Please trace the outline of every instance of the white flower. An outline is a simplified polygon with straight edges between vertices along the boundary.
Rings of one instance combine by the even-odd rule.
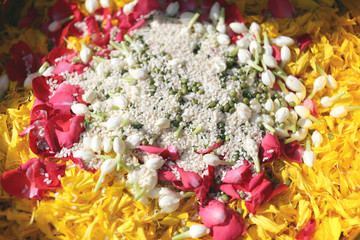
[[[4,74],[4,75],[0,77],[0,101],[3,97],[4,93],[8,90],[10,82],[7,74]]]
[[[263,54],[270,55],[270,57],[273,53],[273,49],[272,46],[268,44],[264,44],[263,47],[265,51],[264,50],[265,53]]]
[[[210,229],[209,229],[203,225],[199,224],[194,224],[190,227],[189,231],[185,232],[186,233],[192,238],[199,238],[205,235],[210,233]]]
[[[316,92],[322,90],[325,86],[327,81],[327,77],[325,76],[321,76],[317,78],[316,78],[313,84],[313,92]]]
[[[275,82],[275,77],[271,70],[264,70],[266,71],[262,72],[261,76],[261,80],[263,83],[271,88],[272,88]]]
[[[111,152],[113,148],[112,146],[113,144],[111,138],[104,138],[103,143],[103,149],[105,153],[107,153]]]
[[[112,58],[111,57],[110,62],[111,66],[115,68],[121,68],[121,69],[125,67],[126,64],[124,60],[116,57]]]
[[[137,147],[141,142],[144,138],[145,137],[141,134],[133,134],[135,135],[131,135],[126,139],[128,147],[131,149],[133,149]]]
[[[236,45],[241,48],[246,49],[248,48],[250,43],[249,42],[246,38],[242,38],[236,41]]]
[[[190,12],[185,12],[181,14],[179,20],[183,23],[185,24],[186,23],[190,22],[191,20],[195,15],[194,13]]]
[[[298,115],[302,118],[308,118],[310,114],[310,110],[307,108],[303,106],[295,106],[294,109]]]
[[[270,98],[268,99],[267,100],[264,105],[265,110],[270,113],[272,113],[274,110],[274,103],[272,99]]]
[[[246,137],[244,144],[244,147],[247,153],[252,157],[253,157],[258,155],[259,147],[257,143],[251,138],[250,137]]]
[[[100,4],[102,8],[109,8],[112,4],[112,0],[100,0]]]
[[[299,105],[300,103],[300,101],[298,97],[293,92],[289,92],[285,97],[286,102],[288,102],[290,104]]]
[[[305,87],[300,91],[296,92],[296,96],[298,97],[300,101],[303,101],[305,99],[306,95],[306,91]]]
[[[315,147],[319,147],[323,141],[323,137],[322,136],[318,131],[314,131],[312,135],[312,140],[313,144]]]
[[[254,55],[255,54],[260,52],[261,47],[259,43],[257,41],[253,40],[252,40],[249,45],[249,47],[250,53]]]
[[[49,66],[45,71],[44,70],[42,75],[44,76],[48,76],[52,75],[52,73],[55,68],[55,66]],[[41,72],[40,69],[39,72]]]
[[[221,165],[221,161],[222,162],[217,155],[211,154],[205,154],[203,157],[204,162],[209,165],[214,166],[216,166]]]
[[[194,31],[199,34],[201,34],[205,33],[206,30],[203,24],[202,23],[196,22],[193,26]]]
[[[296,110],[295,112],[292,108],[289,112],[289,122],[292,124],[296,124],[297,120],[298,120],[298,116],[296,112]]]
[[[112,146],[114,151],[117,155],[124,154],[126,151],[126,144],[123,140],[118,137],[115,137],[113,142],[113,146]]]
[[[291,75],[290,75],[285,78],[285,83],[288,88],[293,91],[298,92],[302,91],[306,88],[305,87],[298,78],[295,77]]]
[[[238,63],[240,64],[244,64],[249,60],[251,59],[251,55],[249,51],[245,49],[239,49],[238,52]]]
[[[109,159],[105,160],[102,164],[100,168],[102,174],[107,174],[113,171],[114,169],[115,171],[116,164],[116,160],[114,159]]]
[[[165,162],[165,161],[161,156],[154,154],[148,154],[143,157],[144,162],[144,166],[150,170],[155,170],[155,171],[161,168]]]
[[[284,36],[279,36],[275,38],[273,38],[272,37],[271,42],[276,45],[280,47],[286,46],[290,46],[290,45],[294,44],[294,40],[292,38]]]
[[[100,62],[95,68],[95,71],[97,75],[103,77],[105,75],[104,66],[105,63],[104,62]]]
[[[31,73],[28,75],[27,76],[24,82],[24,88],[28,89],[32,89],[32,83],[33,79],[39,76],[39,73],[37,72],[33,72],[35,73]]]
[[[322,98],[321,98],[320,102],[323,107],[331,107],[333,104],[333,99],[330,97],[326,96]]]
[[[272,55],[264,54],[263,56],[263,60],[266,66],[271,67],[269,68],[273,68],[277,67],[277,62],[273,56]]]
[[[96,159],[96,155],[93,152],[81,149],[82,150],[78,150],[73,153],[73,156],[76,158],[81,158],[82,160],[87,162],[92,160],[95,159]]]
[[[225,24],[219,22],[217,26],[216,25],[216,30],[221,33],[224,34],[225,34],[226,30],[226,28]],[[229,45],[227,44],[221,44],[224,45]],[[219,40],[218,41],[220,44]]]
[[[274,121],[272,117],[270,115],[266,114],[263,114],[261,115],[264,123],[270,126],[273,126],[274,125]]]
[[[91,90],[86,91],[85,94],[82,95],[82,99],[87,103],[91,103],[95,100],[97,96],[96,92],[90,89]]]
[[[281,107],[281,104],[279,100],[280,99],[276,99],[273,101],[274,105],[274,112],[273,110],[274,113],[278,111]]]
[[[228,35],[223,33],[222,33],[217,36],[217,40],[220,45],[222,45],[226,46],[230,44],[230,39]]]
[[[121,109],[126,109],[128,105],[128,102],[125,96],[121,95],[117,96],[113,99],[113,101],[114,105],[120,108]]]
[[[157,185],[158,181],[158,175],[156,171],[150,170],[145,167],[141,164],[140,169],[129,172],[127,178],[127,183],[132,184],[138,184],[140,188],[142,188],[146,190],[146,192],[150,191],[152,189]]]
[[[49,32],[57,32],[62,26],[62,22],[58,20],[57,20],[53,21],[53,22],[49,24],[48,29]]]
[[[241,33],[248,32],[248,29],[244,23],[234,22],[233,22],[229,24],[229,26],[231,29],[233,31],[238,34]]]
[[[178,208],[180,204],[180,200],[182,199],[181,195],[167,188],[161,188],[161,190],[159,192],[159,197],[158,204],[161,209],[161,212],[168,213],[174,212]]]
[[[80,53],[79,53],[81,61],[85,64],[87,64],[89,61],[92,55],[92,51],[91,48],[90,48],[84,44],[82,44],[82,47]]]
[[[93,14],[96,10],[100,8],[98,1],[99,0],[85,0],[85,7],[87,11],[91,14]]]
[[[147,197],[149,198],[153,198],[153,199],[161,197],[160,196],[160,192],[161,188],[159,187],[154,187],[153,189],[149,190],[146,194]]]
[[[214,22],[218,20],[220,16],[220,4],[217,2],[215,2],[212,7],[209,14],[209,18]]]
[[[262,108],[260,103],[255,99],[251,99],[253,100],[250,100],[250,108],[253,112],[258,113],[260,113]]]
[[[166,13],[167,15],[172,17],[175,16],[178,12],[179,8],[179,4],[177,1],[175,2],[170,3],[166,9]]]
[[[101,137],[100,137],[96,135],[92,138],[91,144],[91,148],[94,152],[99,153],[101,153],[102,145],[102,141]]]
[[[137,62],[135,56],[131,55],[128,55],[125,60],[126,60],[126,64],[127,63],[129,67],[132,67],[137,64],[135,63]]]
[[[122,120],[123,119],[119,116],[113,116],[115,117],[110,117],[104,124],[104,125],[107,129],[108,130],[113,130],[117,129],[121,126]]]
[[[310,167],[313,167],[314,163],[316,159],[315,154],[313,151],[310,151],[306,150],[305,152],[304,150],[303,156],[302,156],[304,164]]]
[[[136,79],[143,80],[147,79],[148,77],[148,73],[145,69],[141,68],[137,68],[135,69],[129,69],[129,72],[132,77]]]
[[[246,121],[249,119],[250,119],[252,113],[251,109],[245,104],[243,103],[240,103],[236,104],[236,111],[238,116],[241,120]]]
[[[340,106],[333,108],[330,113],[330,115],[336,118],[342,118],[346,116],[347,114],[347,109],[343,106]]]
[[[171,121],[169,119],[165,118],[162,118],[158,119],[156,123],[154,124],[161,129],[166,129],[170,127],[170,125]]]
[[[287,130],[285,129],[279,128],[275,128],[276,132],[276,135],[281,139],[289,137],[289,134]]]
[[[254,34],[259,34],[261,30],[261,28],[259,24],[255,22],[251,22],[253,23],[250,25],[249,31],[250,33],[256,35]]]
[[[301,141],[305,139],[307,135],[308,131],[308,129],[306,128],[299,128],[296,132],[290,135],[290,137],[296,140],[297,141]]]
[[[301,127],[302,128],[307,128],[307,129],[311,127],[313,124],[311,120],[306,118],[301,118],[297,121],[297,125]]]
[[[133,12],[134,8],[138,2],[138,0],[134,0],[136,1],[133,1],[125,5],[124,5],[123,9],[123,13],[127,15],[128,15]]]
[[[74,114],[79,115],[85,115],[89,113],[90,112],[88,108],[85,104],[80,103],[76,103],[71,106],[71,110]]]
[[[339,86],[338,85],[336,81],[331,75],[327,75],[327,79],[326,86],[329,88],[335,89]]]
[[[289,63],[291,58],[291,54],[290,50],[287,46],[283,46],[281,49],[281,58],[282,64],[283,66],[288,63]]]
[[[286,121],[289,117],[289,109],[287,107],[283,107],[279,109],[275,114],[275,121],[281,123]]]

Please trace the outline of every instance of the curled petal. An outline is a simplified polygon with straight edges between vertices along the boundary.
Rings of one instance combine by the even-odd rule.
[[[314,234],[316,225],[316,221],[315,219],[311,219],[304,228],[304,229],[300,231],[298,235],[296,237],[297,240],[311,240]]]
[[[281,145],[275,133],[274,135],[273,135],[267,132],[265,137],[264,137],[260,147],[259,155],[263,162],[270,162],[274,160],[279,158],[281,154]]]
[[[232,169],[227,172],[222,182],[232,184],[240,184],[244,181],[248,181],[248,180],[251,176],[252,172],[251,174],[250,166],[252,166],[247,162],[245,161],[244,165],[241,166],[235,169]]]
[[[220,147],[220,145],[221,147],[223,143],[222,142],[218,142],[218,143],[213,144],[211,147],[202,151],[196,151],[196,153],[203,154],[207,154]]]
[[[308,98],[303,101],[303,106],[304,106],[310,110],[310,114],[316,117],[318,117],[318,113],[316,107],[316,105],[314,100],[310,99],[308,99]]]
[[[70,126],[67,126],[67,128],[59,130],[57,128],[55,131],[60,147],[72,148],[70,147],[72,147],[74,143],[79,142],[80,137],[80,133],[84,131],[85,130],[82,124],[84,120],[84,116],[76,116],[66,121],[69,122]]]
[[[311,36],[307,33],[300,35],[296,37],[296,44],[300,49],[301,51],[305,49],[312,41],[312,40]]]

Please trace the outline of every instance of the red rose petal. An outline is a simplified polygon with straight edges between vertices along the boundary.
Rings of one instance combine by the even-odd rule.
[[[271,14],[275,17],[280,18],[290,18],[295,14],[295,10],[294,5],[289,2],[289,0],[269,0],[268,3],[268,9]]]
[[[197,151],[195,152],[201,154],[205,154],[209,153],[218,148],[221,146],[222,146],[223,143],[222,142],[218,142],[214,144],[209,148],[202,151]]]
[[[316,220],[315,219],[311,219],[304,228],[304,229],[299,232],[299,233],[296,237],[297,240],[311,240],[315,232],[316,222]]]
[[[246,226],[244,221],[241,215],[240,215],[233,210],[231,209],[226,209],[227,219],[223,224],[213,226],[211,229],[211,233],[210,234],[214,239],[219,240],[233,240],[237,239],[241,236],[246,232]]]
[[[281,152],[281,145],[275,133],[274,135],[273,135],[267,132],[261,143],[260,147],[259,152],[260,159],[262,159],[262,162],[267,163],[280,158]]]
[[[251,165],[246,161],[245,160],[244,165],[243,165],[235,169],[232,169],[227,172],[223,180],[222,181],[223,183],[236,184],[240,184],[244,181],[248,181],[249,177],[251,177],[251,173],[252,175],[250,168]]]
[[[288,144],[283,144],[282,142],[282,151],[284,156],[291,161],[298,163],[302,163],[302,155],[304,151],[304,150],[297,141],[295,141]]]
[[[318,113],[316,107],[315,101],[311,99],[308,99],[308,98],[303,101],[303,106],[309,109],[311,115],[316,116],[314,117],[318,117]]]
[[[226,208],[224,203],[216,200],[211,200],[208,204],[207,206],[200,206],[199,209],[199,214],[203,222],[206,227],[211,228],[216,225],[222,224],[226,221],[227,217],[227,215]]]
[[[307,33],[300,35],[296,37],[296,44],[300,49],[300,51],[303,51],[312,41],[312,40],[311,36]]]

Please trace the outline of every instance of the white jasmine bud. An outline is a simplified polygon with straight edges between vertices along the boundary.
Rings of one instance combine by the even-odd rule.
[[[217,36],[217,40],[220,45],[222,45],[226,46],[230,44],[230,39],[228,35],[226,34],[222,34],[224,33],[220,34]]]
[[[263,61],[265,65],[271,68],[273,68],[277,67],[277,62],[273,56],[272,55],[264,54],[263,57]]]
[[[127,15],[128,15],[133,12],[134,8],[138,2],[138,0],[134,0],[136,1],[133,1],[125,5],[124,5],[123,9],[123,13]]]
[[[102,140],[101,137],[100,137],[96,135],[92,138],[91,144],[91,148],[94,152],[99,153],[101,153],[102,144]]]
[[[260,33],[261,29],[261,28],[259,24],[255,22],[251,22],[253,23],[250,25],[249,31],[250,33],[255,35]]]
[[[233,162],[229,162],[220,160],[220,159],[217,155],[211,154],[205,154],[203,157],[204,162],[209,165],[212,166],[226,165],[231,165],[235,164]]]
[[[181,198],[180,194],[169,189],[168,188],[165,192],[163,189],[162,187],[159,193],[160,195],[159,199],[158,204],[161,209],[161,212],[168,213],[174,212],[178,207],[179,207]]]
[[[265,85],[270,87],[271,88],[272,88],[275,82],[275,77],[271,70],[264,70],[266,71],[262,72],[261,76],[261,80]]]
[[[91,58],[92,56],[92,49],[87,46],[86,45],[82,43],[82,48],[79,54],[80,56],[81,61],[85,64],[87,64]]]
[[[284,66],[288,63],[289,63],[291,58],[291,54],[290,50],[287,46],[283,46],[281,49],[281,56],[282,66]]]
[[[179,9],[179,4],[177,1],[175,2],[170,3],[166,9],[166,13],[167,15],[172,17],[176,15],[178,13]]]
[[[329,88],[335,89],[339,86],[338,85],[336,81],[331,75],[327,75],[327,79],[326,86]]]
[[[210,233],[210,229],[209,229],[203,225],[199,224],[193,224],[188,231],[184,232],[173,237],[172,239],[175,240],[183,239],[188,238],[199,238],[205,235]]]
[[[308,129],[306,128],[299,128],[296,132],[290,135],[291,138],[297,141],[301,141],[305,139],[308,133]]]
[[[299,127],[308,129],[309,128],[313,125],[312,121],[306,118],[300,118],[297,122],[297,124]]]
[[[279,100],[280,99],[276,99],[273,101],[274,105],[274,111],[272,112],[276,112],[281,108],[281,104]]]
[[[128,102],[125,96],[121,95],[117,96],[113,99],[113,101],[114,105],[120,108],[121,109],[126,109],[128,105]]]
[[[130,149],[134,149],[135,148],[139,145],[140,145],[141,142],[144,138],[144,136],[140,134],[133,134],[135,135],[131,135],[127,138],[126,142],[127,140],[127,145]]]
[[[325,86],[327,81],[327,77],[325,76],[321,76],[317,78],[316,78],[313,84],[313,90],[311,94],[310,94],[308,98],[311,99],[316,93],[317,92],[322,90]]]
[[[303,90],[299,91],[295,93],[297,97],[298,97],[300,101],[303,101],[305,99],[306,95],[306,90],[304,86]]]
[[[280,47],[286,46],[290,46],[290,45],[294,44],[294,40],[292,38],[284,36],[279,36],[275,38],[273,38],[272,37],[271,42],[276,45]]]
[[[1,101],[3,97],[5,92],[8,90],[10,82],[7,74],[4,74],[4,75],[0,77],[0,99]]]
[[[254,40],[250,42],[249,47],[250,53],[254,55],[258,54],[260,52],[261,46],[257,41]]]
[[[253,100],[250,100],[250,108],[253,112],[258,113],[260,113],[262,108],[260,103],[255,99],[251,99]]]
[[[135,69],[129,69],[129,72],[132,77],[136,79],[142,80],[146,80],[148,77],[148,73],[145,69],[141,68],[137,68]]]
[[[297,77],[290,75],[285,78],[285,83],[287,87],[291,90],[295,92],[299,92],[304,90],[305,89],[306,91],[305,87]]]
[[[32,89],[32,83],[33,79],[39,76],[39,73],[37,72],[33,73],[32,73],[28,75],[27,76],[24,82],[24,88],[28,89]]]
[[[160,197],[160,192],[161,188],[159,187],[154,187],[154,188],[147,192],[146,195],[149,198],[156,199]]]
[[[344,95],[345,95],[346,92],[344,91],[342,91],[336,95],[332,97],[330,97],[326,96],[321,99],[320,102],[323,107],[331,107],[333,105],[334,101],[335,101]]]
[[[179,19],[182,23],[186,24],[184,23],[189,23],[193,18],[195,15],[194,13],[190,12],[185,12],[181,14]]]
[[[161,129],[166,129],[170,127],[170,125],[171,121],[169,119],[165,118],[162,118],[158,119],[156,123],[154,124]]]
[[[79,115],[85,115],[89,113],[89,109],[88,108],[85,104],[80,103],[76,103],[71,106],[71,110],[74,114]]]
[[[106,175],[115,170],[116,164],[116,160],[114,159],[108,159],[103,162],[100,169],[101,173],[101,174],[94,189],[94,192],[97,192],[99,190],[100,186]]]
[[[323,141],[323,137],[322,136],[318,131],[314,131],[312,135],[312,138],[313,146],[318,147],[320,146]]]
[[[276,132],[276,134],[279,138],[280,139],[286,138],[290,136],[289,135],[288,130],[280,128],[276,127],[278,128],[275,128]]]
[[[334,108],[333,108],[330,113],[330,115],[336,118],[342,118],[346,116],[348,112],[347,113],[347,109],[343,106],[339,106]]]
[[[268,55],[272,56],[273,52],[273,50],[272,46],[268,44],[264,44],[263,47],[265,51],[263,52],[267,55]]]
[[[248,49],[250,43],[246,38],[242,38],[238,40],[237,39],[236,44],[237,46],[244,49]]]
[[[274,103],[272,99],[271,98],[267,99],[267,100],[264,105],[265,110],[270,113],[274,112]]]
[[[310,114],[310,110],[307,108],[303,106],[295,106],[294,109],[298,115],[302,118],[308,118]]]
[[[239,49],[238,52],[238,63],[240,64],[244,64],[249,60],[251,59],[251,55],[249,51],[245,49]]]
[[[236,105],[236,111],[238,115],[241,120],[246,121],[250,119],[252,113],[251,109],[245,104],[243,103],[239,103],[237,104]]]
[[[97,75],[103,77],[105,75],[104,68],[104,62],[100,62],[95,68],[95,71]]]
[[[165,161],[161,156],[153,154],[149,154],[149,155],[144,156],[144,165],[147,169],[156,171],[157,170],[161,168],[164,165]]]
[[[47,76],[53,75],[52,74],[52,73],[55,68],[54,66],[48,66],[50,67],[46,68],[47,69],[43,71],[42,75],[46,77]],[[39,71],[40,73],[40,70]]]
[[[275,114],[275,121],[281,123],[286,121],[289,117],[289,109],[287,107],[283,107],[279,109]]]
[[[112,148],[113,144],[111,138],[104,138],[103,143],[103,151],[106,153],[110,153],[112,151],[113,147]]]
[[[108,130],[114,130],[119,128],[120,127],[121,127],[122,122],[122,118],[119,116],[113,116],[115,117],[111,117],[103,124],[107,129]]]
[[[296,110],[295,112],[292,108],[289,112],[289,122],[292,124],[296,124],[297,120],[298,120],[298,116],[296,112]]]
[[[100,4],[102,8],[107,8],[111,7],[112,3],[112,0],[100,0]]]
[[[91,146],[92,138],[91,136],[87,136],[83,138],[83,145],[85,149],[90,150],[91,150]]]
[[[125,60],[126,60],[126,64],[127,63],[129,67],[134,67],[132,66],[136,65],[136,58],[132,55],[128,55]]]
[[[244,23],[234,22],[233,22],[229,24],[230,29],[236,33],[239,34],[239,33],[243,33],[248,32],[248,29]]]
[[[114,152],[118,155],[121,155],[125,153],[126,151],[126,144],[123,140],[118,137],[115,137],[113,143],[113,148]]]
[[[203,24],[198,22],[196,22],[193,26],[195,33],[202,34],[204,34],[206,30]]]
[[[61,21],[58,21],[57,20],[53,21],[53,22],[49,24],[48,29],[49,32],[57,32],[62,26],[62,25]]]
[[[310,167],[313,167],[314,163],[316,159],[315,153],[312,151],[307,151],[307,150],[303,152],[303,156],[302,156],[304,164]]]
[[[214,22],[215,22],[219,19],[220,15],[220,4],[217,2],[215,2],[212,7],[209,14],[209,18]]]
[[[216,26],[216,30],[221,33],[224,34],[225,34],[226,30],[226,28],[225,24],[221,23],[220,23]],[[222,44],[225,45],[229,45],[227,44]]]
[[[286,102],[288,102],[290,106],[300,105],[298,104],[300,104],[300,100],[299,99],[293,92],[289,92],[285,97]]]
[[[85,7],[87,11],[91,14],[93,14],[96,10],[100,8],[98,1],[99,0],[85,0]]]
[[[115,68],[119,68],[123,69],[124,68],[126,64],[124,60],[120,59],[121,58],[113,57],[115,58],[111,58],[110,61],[111,66],[113,66]],[[134,65],[132,65],[130,66],[129,64],[130,67]],[[131,56],[130,54],[129,56]]]
[[[263,114],[261,115],[264,123],[270,126],[273,126],[274,125],[274,121],[272,117],[270,115],[266,114]]]
[[[87,150],[80,149],[82,150],[78,150],[73,153],[73,155],[75,158],[79,158],[83,160],[84,161],[90,161],[94,159],[96,159],[96,155],[92,152]]]
[[[85,94],[82,95],[82,98],[85,102],[90,104],[91,103],[96,99],[96,94],[97,96],[96,92],[90,89],[91,90],[86,91]]]

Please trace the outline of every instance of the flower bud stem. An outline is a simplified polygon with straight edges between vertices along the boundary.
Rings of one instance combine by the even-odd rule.
[[[225,22],[225,8],[221,8],[220,15],[218,23],[219,24],[223,25]]]
[[[111,46],[120,51],[122,51],[123,50],[121,46],[115,42],[111,40],[110,39],[109,43]]]
[[[345,91],[341,91],[341,92],[336,95],[335,95],[332,97],[331,98],[332,101],[334,101],[346,94],[346,92]]]
[[[95,56],[91,57],[93,58],[93,60],[101,62],[105,62],[109,60],[107,59]]]
[[[315,117],[311,115],[308,116],[308,117],[311,121],[316,122],[320,124],[322,124],[322,122],[318,119]]]
[[[259,32],[255,32],[255,36],[258,43],[261,44],[262,42],[261,37]]]
[[[315,95],[317,91],[315,91],[313,90],[311,94],[306,98],[311,99],[312,99],[314,95]]]
[[[263,123],[263,125],[265,128],[266,129],[273,135],[276,131],[274,128],[269,125],[265,123]]]
[[[98,180],[94,189],[94,193],[96,193],[99,189],[104,178],[105,178],[105,174],[103,173],[102,172]]]
[[[311,145],[310,138],[311,137],[307,136],[306,141],[306,151],[311,151]]]
[[[74,19],[74,15],[72,15],[70,16],[65,18],[61,20],[60,21],[61,24],[63,24],[69,21]]]
[[[189,231],[187,231],[182,233],[181,233],[173,237],[172,236],[172,240],[178,240],[187,238],[191,237]]]
[[[134,199],[135,203],[137,201],[145,194],[146,190],[145,188],[140,188],[137,182],[135,186],[136,197]]]
[[[292,132],[295,133],[297,129],[296,124],[292,124],[291,127]]]
[[[316,63],[315,64],[317,69],[321,75],[325,76],[326,74],[322,68]]]
[[[360,106],[349,106],[346,108],[350,111],[360,110]]]
[[[296,141],[296,138],[289,138],[285,140],[284,143],[284,144],[288,144],[292,142]]]
[[[199,17],[201,15],[198,13],[196,13],[193,17],[188,24],[186,28],[186,31],[189,31],[195,23]]]
[[[264,69],[264,71],[268,70],[266,65],[262,57],[261,61],[260,61]]]
[[[254,160],[255,169],[257,173],[260,173],[261,171],[260,161],[258,157],[254,157],[256,158],[252,160]]]
[[[120,171],[121,166],[122,167],[128,172],[132,171],[131,170],[126,164],[123,160],[122,162],[122,155],[117,155],[116,159],[117,163],[117,171]]]
[[[45,72],[49,65],[49,64],[46,60],[39,69],[38,72],[41,76],[44,72]]]
[[[252,61],[250,60],[246,62],[248,63],[246,64],[251,65],[249,66],[260,72],[263,72],[264,69]]]
[[[198,126],[192,133],[192,135],[197,135],[198,134],[202,131],[203,127],[202,126]]]
[[[269,40],[267,31],[264,31],[264,45],[270,45],[270,40]]]
[[[273,74],[278,77],[283,78],[281,79],[286,80],[286,75],[281,73],[276,72],[278,71],[273,71]]]
[[[160,135],[155,134],[155,135],[151,137],[149,141],[149,145],[153,145],[153,144],[158,137]]]
[[[111,156],[109,155],[96,155],[96,158],[101,159],[108,160],[106,159],[111,159]]]
[[[174,136],[175,138],[179,138],[180,135],[182,130],[183,130],[184,127],[181,123],[180,125],[176,131],[175,130]]]
[[[240,48],[239,47],[235,47],[231,52],[230,51],[228,55],[231,56],[235,56],[238,52]]]
[[[186,198],[196,195],[196,193],[194,192],[187,192],[183,194],[182,197],[182,198]]]
[[[133,41],[129,35],[127,34],[125,34],[124,37],[125,40],[131,43],[133,42]]]
[[[287,94],[288,96],[289,92],[286,87],[286,86],[283,84],[284,83],[279,80],[277,80],[277,82],[279,86],[282,91],[282,93],[283,91],[286,96]]]

